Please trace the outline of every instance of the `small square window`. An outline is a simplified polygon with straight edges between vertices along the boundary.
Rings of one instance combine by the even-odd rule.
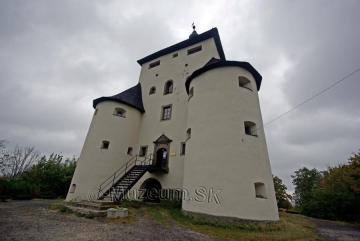
[[[101,149],[108,149],[110,144],[110,142],[105,140],[103,142],[102,140]]]
[[[139,156],[142,156],[140,157],[146,156],[147,152],[148,146],[141,146],[139,152]]]
[[[149,91],[149,95],[151,95],[155,94],[156,90],[156,87],[154,86],[152,87],[151,87]]]
[[[193,54],[202,50],[202,46],[200,45],[201,46],[197,46],[188,50],[187,53],[189,55]]]
[[[160,65],[160,60],[153,62],[149,64],[149,69],[153,68]]]
[[[239,83],[239,86],[243,88],[245,88],[251,91],[252,91],[251,83],[250,80],[242,76],[241,75],[238,79]]]
[[[173,58],[178,57],[178,53],[174,53],[172,56]]]
[[[186,143],[185,142],[181,142],[180,155],[185,155],[186,151]]]
[[[127,153],[128,155],[132,155],[133,153],[133,148],[132,147],[128,147]]]
[[[166,105],[168,106],[164,106],[163,105],[162,110],[161,120],[169,120],[171,119],[172,111],[172,105]]]

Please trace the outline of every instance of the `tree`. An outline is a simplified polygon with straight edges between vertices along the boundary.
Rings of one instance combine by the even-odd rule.
[[[273,179],[276,197],[278,208],[284,208],[288,209],[291,208],[291,202],[290,204],[291,196],[292,195],[287,194],[286,189],[287,191],[287,188],[285,184],[283,184],[282,180],[278,177],[277,176],[273,176]]]
[[[321,172],[320,172],[316,169],[315,168],[310,170],[308,168],[304,167],[294,172],[296,174],[291,176],[293,180],[292,182],[295,186],[295,189],[294,198],[296,205],[300,207],[310,198],[311,198],[311,194],[314,189],[319,186],[320,181],[322,176]]]
[[[35,187],[35,191],[34,196],[46,198],[50,198],[65,197],[69,188],[73,174],[75,170],[76,163],[75,158],[71,159],[67,159],[63,162],[63,156],[56,154],[51,154],[49,157],[43,156],[39,162],[31,167],[28,171],[23,174],[22,179],[27,182],[31,182]]]
[[[2,152],[0,158],[0,170],[2,175],[7,177],[13,179],[20,176],[27,170],[35,163],[40,159],[40,154],[36,151],[34,147],[22,147],[16,146],[12,152],[8,152],[4,146],[4,144],[2,141]]]

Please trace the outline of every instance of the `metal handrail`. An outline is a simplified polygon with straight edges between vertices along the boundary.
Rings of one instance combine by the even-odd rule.
[[[135,166],[138,165],[144,166],[145,165],[150,165],[152,160],[152,154],[149,154],[147,158],[146,154],[144,157],[144,160],[141,161],[137,158],[140,156],[136,155],[131,158],[124,164],[119,168],[110,176],[103,181],[99,186],[98,193],[98,199],[107,191],[122,177],[126,174],[128,170],[129,170]]]

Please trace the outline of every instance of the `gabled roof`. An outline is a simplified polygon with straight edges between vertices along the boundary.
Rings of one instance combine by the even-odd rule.
[[[126,105],[130,106],[138,110],[143,113],[144,112],[145,112],[142,99],[142,95],[141,86],[139,82],[137,85],[122,92],[116,95],[108,97],[101,97],[94,100],[93,101],[93,107],[96,108],[96,105],[102,102],[107,101],[112,101],[125,104]]]
[[[198,76],[208,71],[216,68],[225,67],[229,67],[234,66],[243,68],[250,72],[253,76],[256,82],[257,88],[257,90],[259,90],[261,85],[262,77],[258,71],[249,63],[248,62],[234,61],[229,61],[213,58],[212,58],[202,67],[194,71],[187,79],[185,83],[185,85],[187,93],[189,93],[189,87],[192,80]]]
[[[208,39],[213,38],[214,38],[215,44],[218,52],[221,59],[225,60],[225,55],[222,46],[219,34],[217,28],[213,28],[203,33],[197,35],[193,35],[188,39],[171,46],[154,53],[147,56],[137,61],[140,65],[158,58],[165,55],[179,50],[190,46]]]
[[[162,134],[159,138],[154,141],[155,144],[164,144],[172,142],[173,141],[166,136],[167,135]]]

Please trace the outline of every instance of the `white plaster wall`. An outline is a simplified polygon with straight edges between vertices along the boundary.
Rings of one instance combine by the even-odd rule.
[[[110,101],[102,102],[97,105],[97,113],[93,117],[84,145],[80,155],[74,175],[72,180],[72,184],[76,184],[76,189],[74,193],[68,193],[66,200],[68,201],[77,199],[82,200],[92,198],[97,195],[98,188],[101,182],[112,174],[132,157],[126,154],[128,147],[133,147],[135,155],[138,141],[141,113],[136,109],[120,103]],[[115,107],[120,107],[126,110],[126,118],[113,115]],[[101,149],[102,140],[110,141],[109,149]]]
[[[184,210],[193,212],[255,220],[279,220],[276,203],[271,171],[263,129],[258,129],[258,137],[245,135],[244,121],[251,121],[256,123],[259,128],[262,124],[262,120],[255,81],[250,73],[240,67],[224,67],[211,70],[192,80],[190,87],[194,87],[194,96],[189,100],[187,125],[192,128],[192,135],[188,143],[188,151],[185,158],[184,171],[184,189],[189,190],[191,199],[197,197],[197,200],[184,200],[182,206]],[[215,200],[203,200],[202,196],[194,194],[201,187],[208,190],[220,191],[218,196],[220,203],[215,202]],[[255,182],[265,183],[267,199],[255,198]],[[251,80],[253,91],[238,86],[238,76],[244,76]]]
[[[220,58],[213,39],[209,39],[175,52],[179,56],[172,58],[173,53],[166,55],[142,65],[140,76],[144,106],[146,112],[143,114],[140,128],[139,145],[136,150],[139,151],[139,146],[148,145],[148,153],[153,153],[154,147],[153,143],[162,133],[173,140],[170,145],[169,170],[169,174],[153,174],[147,173],[134,187],[134,189],[139,188],[143,181],[150,177],[154,177],[159,180],[163,188],[182,188],[183,174],[183,166],[184,156],[180,156],[180,144],[186,139],[187,121],[187,111],[188,97],[185,88],[185,80],[193,71],[203,66],[213,57]],[[161,113],[161,107],[172,103],[172,116],[171,120],[165,121],[160,121]],[[174,82],[174,89],[173,94],[163,95],[165,83],[170,79]],[[199,45],[202,45],[202,51],[187,56],[187,50]],[[160,59],[160,65],[151,69],[148,68],[149,64]],[[149,91],[152,86],[156,86],[156,93],[153,95],[149,95]]]

